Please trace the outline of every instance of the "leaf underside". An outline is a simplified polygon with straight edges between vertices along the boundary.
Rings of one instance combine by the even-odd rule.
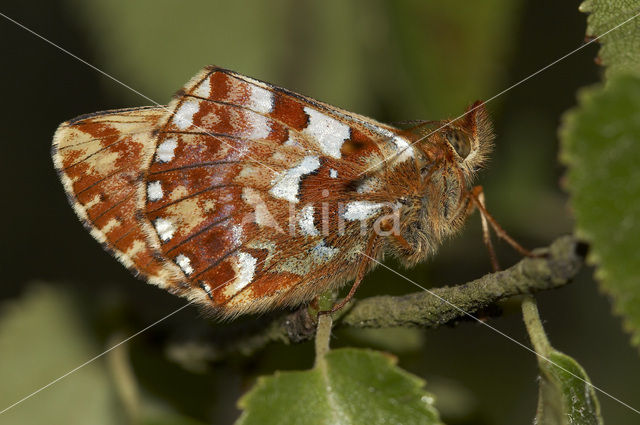
[[[599,54],[600,63],[606,67],[606,82],[605,86],[586,89],[580,93],[580,106],[566,115],[560,136],[562,141],[561,159],[568,167],[566,186],[571,195],[571,204],[576,220],[576,233],[591,244],[589,261],[598,266],[596,275],[604,291],[611,295],[615,312],[623,316],[625,329],[632,334],[632,344],[640,346],[640,253],[637,248],[640,237],[640,169],[638,165],[640,158],[640,79],[640,16],[623,24],[627,20],[640,12],[640,0],[587,0],[581,6],[581,11],[589,13],[587,31],[588,37],[600,37],[601,48]]]
[[[541,425],[569,425],[573,424],[590,425],[603,425],[600,413],[600,407],[593,387],[588,384],[589,380],[584,370],[574,359],[553,349],[547,357],[553,364],[544,360],[540,360],[540,379],[538,408],[535,423]]]
[[[628,20],[640,12],[640,2],[636,0],[587,0],[581,4],[580,10],[588,14],[586,35],[591,38],[602,37],[597,40],[601,45],[599,53],[599,63],[607,68],[606,73],[608,77],[620,72],[625,73],[631,72],[637,74],[640,70],[640,36],[640,17]]]
[[[568,165],[567,186],[571,195],[571,204],[576,218],[578,235],[591,244],[590,261],[598,265],[596,273],[603,289],[612,295],[616,312],[624,316],[626,329],[632,333],[632,343],[640,345],[640,252],[637,247],[640,236],[640,150],[640,81],[639,77],[619,75],[610,79],[606,88],[591,88],[582,92],[580,98],[580,108],[567,115],[561,135],[563,142],[562,160]]]

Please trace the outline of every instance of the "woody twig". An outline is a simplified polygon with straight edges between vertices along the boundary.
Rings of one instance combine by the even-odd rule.
[[[583,266],[586,247],[572,236],[564,236],[554,241],[549,247],[535,251],[543,256],[523,258],[520,262],[503,271],[488,274],[480,278],[461,285],[432,288],[429,292],[421,291],[402,296],[378,296],[353,301],[337,314],[335,327],[381,328],[390,327],[412,327],[435,328],[461,320],[466,316],[483,310],[499,301],[518,295],[531,294],[564,286],[572,280]],[[304,308],[295,312],[280,316],[272,321],[265,327],[248,331],[225,331],[225,337],[211,339],[212,342],[194,341],[177,343],[170,346],[169,353],[172,358],[191,367],[196,364],[203,365],[209,362],[219,360],[233,353],[251,354],[270,342],[297,343],[311,339],[315,332],[315,318]]]

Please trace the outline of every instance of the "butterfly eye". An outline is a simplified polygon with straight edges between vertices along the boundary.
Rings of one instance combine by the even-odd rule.
[[[452,130],[445,135],[447,141],[454,149],[460,157],[461,159],[465,159],[469,155],[471,148],[469,138],[459,130]]]

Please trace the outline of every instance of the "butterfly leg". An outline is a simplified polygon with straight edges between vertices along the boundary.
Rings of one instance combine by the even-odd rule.
[[[349,302],[350,302],[363,279],[371,263],[375,249],[377,239],[377,235],[374,233],[370,239],[365,253],[361,253],[362,257],[358,266],[356,277],[350,290],[346,297],[336,304],[329,310],[320,312],[317,314],[331,314],[341,309]]]
[[[507,233],[488,212],[485,206],[485,200],[482,186],[476,186],[469,192],[469,196],[475,206],[479,211],[481,216],[483,227],[483,238],[488,247],[491,246],[490,251],[490,255],[492,255],[492,262],[495,268],[497,263],[489,235],[488,224],[493,229],[498,237],[504,240],[518,252],[523,255],[529,257],[535,256],[532,252],[523,247],[511,237]]]
[[[501,269],[499,264],[495,250],[491,238],[490,231],[488,221],[484,214],[480,214],[483,236],[483,241],[488,250],[492,266],[494,272]],[[482,186],[475,186],[472,190],[472,194],[475,195],[479,204],[486,208],[484,194]]]

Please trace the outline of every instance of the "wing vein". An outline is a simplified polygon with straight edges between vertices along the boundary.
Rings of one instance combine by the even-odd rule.
[[[198,163],[194,163],[177,167],[153,172],[148,174],[149,176],[162,174],[174,171],[178,171],[197,168],[213,166],[228,164],[243,163],[247,161],[231,160],[223,160],[221,161],[215,161]]]

